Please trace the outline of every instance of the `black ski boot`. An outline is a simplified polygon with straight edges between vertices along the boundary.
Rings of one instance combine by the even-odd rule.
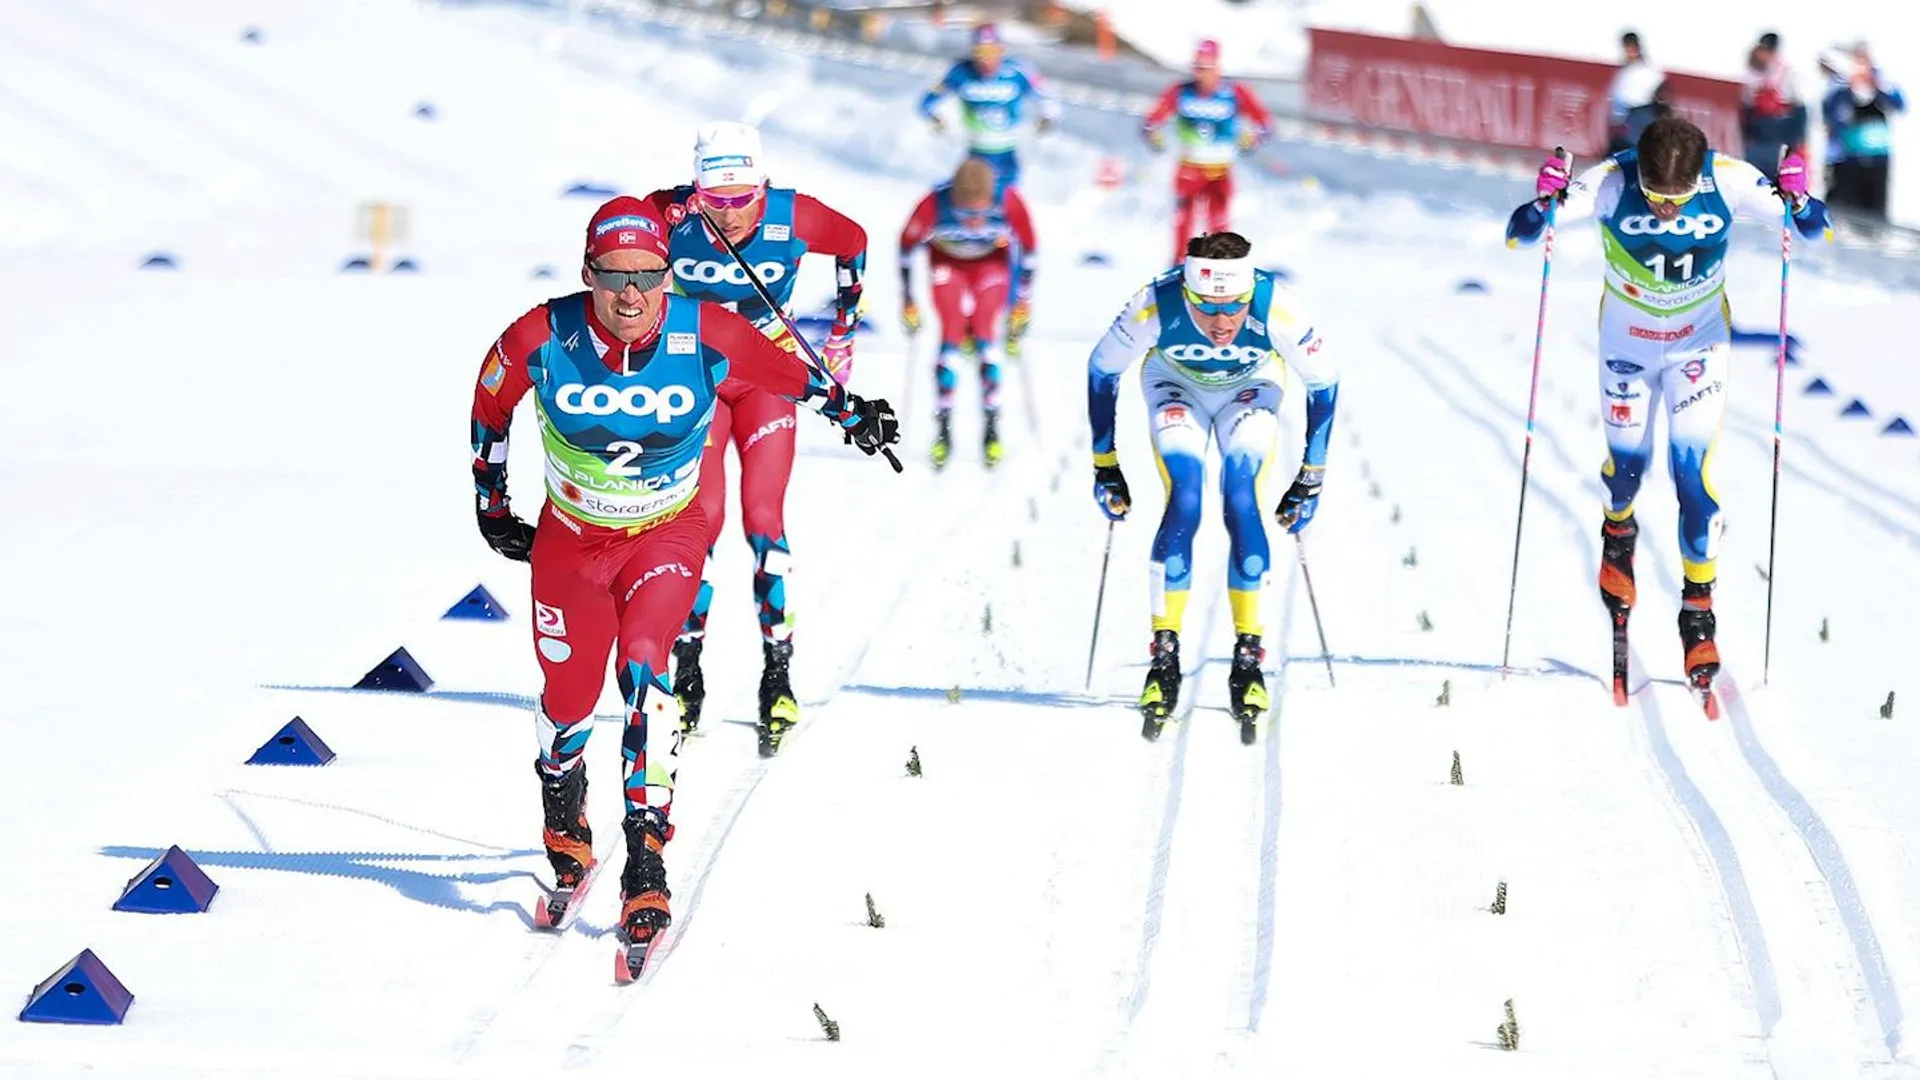
[[[592,835],[585,809],[587,774],[584,761],[577,761],[573,767],[557,777],[550,776],[536,758],[536,773],[541,780],[544,822],[543,843],[554,871],[557,889],[571,889],[578,885],[593,861]]]
[[[1256,739],[1256,722],[1271,707],[1261,668],[1264,652],[1259,634],[1240,634],[1237,639],[1229,676],[1229,696],[1231,712],[1240,721],[1242,742],[1251,745]]]
[[[1182,676],[1180,666],[1178,632],[1171,630],[1157,630],[1151,646],[1149,671],[1138,703],[1143,717],[1142,736],[1150,741],[1158,739],[1166,720],[1176,708]]]
[[[1717,702],[1712,693],[1713,683],[1721,664],[1715,641],[1716,619],[1712,607],[1713,582],[1688,582],[1683,585],[1681,609],[1678,616],[1678,625],[1684,652],[1684,661],[1688,683],[1693,689],[1710,717],[1717,716]]]
[[[1003,447],[998,434],[997,427],[998,410],[988,408],[984,413],[984,463],[989,468],[996,466],[1003,456]]]
[[[672,690],[682,709],[681,730],[687,734],[694,734],[698,727],[705,696],[704,677],[700,666],[703,638],[684,638],[676,641],[673,647],[674,671]]]
[[[794,644],[789,640],[763,643],[764,665],[759,690],[759,755],[764,758],[776,756],[785,735],[799,720],[799,708],[790,683],[789,667]]]
[[[943,469],[950,459],[951,451],[951,431],[950,410],[943,409],[936,412],[936,436],[930,452],[932,462],[936,470]]]
[[[1630,659],[1628,620],[1637,598],[1633,567],[1633,562],[1639,529],[1635,517],[1630,514],[1624,521],[1603,520],[1601,562],[1599,572],[1599,585],[1602,599],[1609,613],[1612,629],[1613,675],[1612,686],[1615,705],[1625,706],[1629,699],[1628,683]]]
[[[664,813],[655,808],[648,807],[628,812],[623,822],[628,858],[621,874],[621,911],[617,933],[624,946],[626,981],[638,978],[657,939],[671,922],[670,895],[662,852],[673,831]],[[616,980],[621,975],[616,967]]]

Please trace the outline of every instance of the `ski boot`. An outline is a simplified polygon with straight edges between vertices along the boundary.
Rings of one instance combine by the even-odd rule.
[[[759,739],[759,755],[764,758],[776,756],[785,735],[799,720],[799,708],[790,683],[789,666],[794,644],[789,640],[763,643],[764,662],[763,673],[759,688],[759,719],[757,727]]]
[[[1678,618],[1679,631],[1684,650],[1687,680],[1710,720],[1718,717],[1718,702],[1712,686],[1721,664],[1715,643],[1716,619],[1712,609],[1712,582],[1687,582],[1683,585],[1682,605]]]
[[[628,855],[621,877],[621,911],[617,933],[621,943],[615,970],[616,981],[624,984],[637,979],[670,922],[670,894],[662,852],[673,831],[662,810],[647,807],[628,812],[623,822]]]
[[[1178,632],[1171,630],[1156,630],[1152,644],[1149,671],[1138,703],[1143,717],[1142,736],[1150,741],[1158,739],[1166,720],[1176,708],[1181,680]]]
[[[943,409],[936,413],[936,436],[930,451],[931,460],[936,470],[943,469],[948,462],[951,452],[951,437],[950,410]]]
[[[550,776],[536,758],[536,773],[541,780],[544,824],[543,843],[555,874],[555,887],[534,914],[536,926],[544,929],[558,925],[593,866],[592,834],[585,811],[587,773],[583,760],[557,777]]]
[[[1633,567],[1633,560],[1639,530],[1636,519],[1631,514],[1622,521],[1605,520],[1602,527],[1602,548],[1599,583],[1602,599],[1609,613],[1613,635],[1613,695],[1616,706],[1624,706],[1628,703],[1629,647],[1627,628],[1629,616],[1637,598]]]
[[[1229,696],[1231,712],[1241,725],[1241,741],[1250,746],[1256,741],[1256,723],[1271,706],[1261,667],[1264,654],[1259,634],[1238,634],[1229,676]]]
[[[704,679],[700,664],[703,638],[682,638],[673,644],[674,672],[672,691],[682,709],[681,732],[690,735],[696,733],[700,719],[705,696]]]
[[[997,432],[997,410],[989,409],[984,411],[984,463],[989,468],[996,466],[1003,456],[1003,447]]]

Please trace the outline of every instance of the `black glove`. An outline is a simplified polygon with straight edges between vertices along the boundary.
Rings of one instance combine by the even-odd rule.
[[[1304,530],[1315,514],[1321,490],[1324,467],[1303,465],[1289,489],[1282,498],[1275,512],[1275,521],[1295,534]]]
[[[870,456],[876,454],[883,448],[899,440],[899,420],[885,399],[864,399],[856,395],[849,395],[849,404],[855,422],[844,425],[848,439],[864,453]]]
[[[479,529],[489,546],[497,553],[508,559],[525,562],[530,561],[536,528],[508,511],[492,517],[482,511],[477,514]]]
[[[1094,472],[1094,495],[1099,506],[1110,520],[1123,520],[1130,509],[1130,493],[1121,468],[1117,465],[1096,465]]]

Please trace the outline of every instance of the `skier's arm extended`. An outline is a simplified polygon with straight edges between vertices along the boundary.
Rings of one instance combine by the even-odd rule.
[[[1778,221],[1784,208],[1784,196],[1774,183],[1749,162],[1716,153],[1712,162],[1717,187],[1737,216],[1746,216],[1769,222]],[[1830,239],[1832,225],[1825,203],[1804,194],[1793,214],[1794,228],[1803,237],[1809,239]]]
[[[1114,466],[1118,460],[1115,444],[1116,417],[1120,374],[1146,354],[1159,337],[1160,323],[1153,287],[1149,285],[1136,294],[1092,350],[1088,368],[1089,417],[1092,431],[1092,448],[1096,466]]]
[[[1555,214],[1556,224],[1596,217],[1603,218],[1612,213],[1618,203],[1624,179],[1614,159],[1609,158],[1583,172],[1568,183]],[[1508,247],[1530,245],[1541,237],[1546,224],[1547,198],[1537,197],[1513,210],[1506,232]]]
[[[548,310],[543,303],[524,314],[508,328],[487,352],[476,381],[471,412],[472,467],[480,512],[485,517],[500,518],[510,514],[507,489],[507,456],[510,424],[514,408],[532,386],[531,361],[549,337]]]

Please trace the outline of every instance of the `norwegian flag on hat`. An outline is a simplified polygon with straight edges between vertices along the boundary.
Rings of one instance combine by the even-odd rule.
[[[595,213],[588,226],[586,236],[586,257],[592,260],[615,250],[637,250],[650,252],[665,260],[668,256],[667,226],[650,203],[631,196],[619,196],[603,204]]]

